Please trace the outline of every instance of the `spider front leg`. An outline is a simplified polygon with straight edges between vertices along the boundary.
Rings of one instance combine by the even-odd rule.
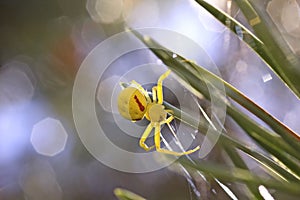
[[[170,74],[171,70],[167,70],[164,74],[162,74],[158,80],[157,85],[157,92],[158,104],[162,104],[163,102],[163,92],[162,83],[165,78]]]
[[[141,91],[146,98],[148,102],[151,102],[151,98],[150,98],[148,93],[139,83],[134,80],[133,79],[130,83],[136,86],[138,90],[139,89]]]
[[[157,102],[157,86],[154,86],[152,89],[152,96],[153,102]]]
[[[155,124],[155,134],[154,139],[155,145],[157,152],[165,153],[168,154],[176,156],[180,156],[184,154],[182,153],[176,152],[161,148],[161,144],[160,146],[161,141],[160,136],[161,138],[160,125],[161,124],[157,124],[156,126]]]
[[[152,130],[154,126],[153,127],[152,123],[150,123],[145,130],[139,142],[140,148],[141,146],[144,150],[148,151],[154,148],[155,147],[154,145],[149,147],[147,145],[145,142]]]

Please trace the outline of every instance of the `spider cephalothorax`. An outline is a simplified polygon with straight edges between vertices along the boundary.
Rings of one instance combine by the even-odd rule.
[[[139,143],[141,147],[147,151],[155,147],[158,152],[170,154],[178,156],[192,153],[198,150],[200,147],[198,146],[194,149],[184,152],[176,152],[161,148],[160,143],[161,131],[161,125],[165,124],[169,124],[174,118],[171,110],[166,110],[163,105],[163,96],[162,81],[170,74],[170,70],[169,70],[162,75],[161,75],[157,83],[157,86],[152,87],[152,100],[147,92],[140,84],[133,80],[130,86],[122,90],[118,98],[118,108],[121,115],[125,118],[134,121],[140,120],[146,117],[150,122],[143,134],[141,138]],[[153,128],[155,129],[154,140],[155,145],[150,147],[145,144],[145,142],[151,132]],[[170,117],[167,117],[169,113]]]

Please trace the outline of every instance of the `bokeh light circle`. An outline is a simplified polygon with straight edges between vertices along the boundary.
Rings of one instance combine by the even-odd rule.
[[[102,163],[114,169],[125,172],[136,173],[143,173],[158,170],[167,166],[174,162],[177,158],[175,157],[165,162],[161,162],[157,159],[161,154],[155,151],[142,153],[136,153],[127,151],[117,146],[113,143],[109,139],[100,125],[96,112],[95,102],[98,84],[103,74],[113,61],[125,54],[136,50],[147,49],[141,42],[138,42],[131,32],[122,32],[107,39],[95,47],[85,59],[81,65],[78,72],[74,83],[72,101],[72,107],[74,120],[77,131],[82,142],[89,152],[98,160]],[[194,51],[196,50],[203,59],[199,65],[206,66],[219,75],[217,68],[202,48],[186,36],[170,30],[154,28],[146,28],[137,30],[143,34],[152,37],[173,51],[185,57],[193,59]],[[209,128],[199,153],[200,158],[204,157],[211,151],[219,136]],[[218,121],[224,124],[226,106],[224,105],[218,105]],[[188,141],[180,141],[184,144],[191,144],[192,140]],[[214,100],[212,95],[212,104],[221,102]],[[211,88],[208,84],[208,88],[211,92]]]

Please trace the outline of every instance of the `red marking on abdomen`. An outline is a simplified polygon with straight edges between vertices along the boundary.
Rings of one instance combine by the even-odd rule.
[[[139,100],[137,96],[135,94],[134,98],[139,107],[140,111],[144,111],[145,109],[145,108]]]

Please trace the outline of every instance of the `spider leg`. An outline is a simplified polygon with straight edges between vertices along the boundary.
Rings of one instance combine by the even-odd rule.
[[[150,147],[147,146],[147,144],[145,144],[145,142],[151,132],[151,131],[153,128],[153,127],[152,123],[150,123],[145,130],[142,136],[141,137],[140,141],[139,142],[140,148],[141,146],[144,150],[148,151],[154,148],[154,145]]]
[[[174,116],[172,115],[165,120],[161,122],[161,125],[166,123],[169,124],[174,118]]]
[[[176,156],[178,156],[187,155],[192,153],[200,149],[200,146],[198,146],[195,148],[194,149],[182,152],[178,152],[172,151],[165,149],[161,148],[160,144],[161,142],[160,138],[161,134],[160,129],[160,125],[166,123],[169,125],[169,124],[174,118],[175,117],[171,116],[164,121],[159,124],[155,125],[155,133],[154,137],[156,149],[159,152],[169,154]]]
[[[163,96],[162,83],[165,78],[170,74],[171,70],[167,70],[164,74],[162,74],[158,80],[157,85],[157,91],[158,103],[161,104],[163,103]]]
[[[136,86],[138,90],[139,89],[141,91],[146,98],[148,102],[151,102],[151,98],[150,98],[148,93],[139,83],[134,80],[133,79],[130,83]]]
[[[152,89],[152,96],[153,102],[157,102],[157,86],[154,86]]]
[[[161,148],[160,142],[161,144],[161,138],[160,140],[161,135],[159,134],[161,134],[160,129],[160,124],[156,124],[158,125],[155,125],[155,133],[154,137],[155,145],[157,152],[165,153],[168,154],[176,156],[180,156],[184,154],[183,153],[175,152],[165,149]]]

